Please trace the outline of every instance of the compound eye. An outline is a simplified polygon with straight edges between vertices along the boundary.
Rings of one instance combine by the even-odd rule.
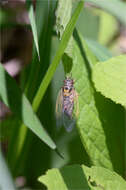
[[[63,88],[66,90],[68,90],[68,87]]]

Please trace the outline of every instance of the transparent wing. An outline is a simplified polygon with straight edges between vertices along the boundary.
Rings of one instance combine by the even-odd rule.
[[[56,115],[56,123],[58,127],[61,127],[63,123],[62,118],[62,114],[63,100],[63,96],[62,89],[61,89],[58,94],[56,102],[56,111],[55,109]]]
[[[76,118],[75,120],[72,116],[72,118],[64,112],[63,113],[63,124],[67,132],[71,132],[75,126],[76,124]]]
[[[75,126],[76,124],[76,120],[78,116],[79,112],[79,106],[78,97],[78,93],[74,90],[73,89],[74,99],[74,105],[70,104],[69,103],[69,108],[67,109],[71,109],[72,106],[74,106],[75,110],[75,114],[72,114],[71,117],[64,112],[63,113],[63,123],[65,128],[67,132],[71,132]]]
[[[78,114],[79,110],[78,110],[79,108],[78,105],[79,107],[78,102],[78,95],[76,91],[74,89],[74,102],[76,109],[75,117],[76,116],[75,118],[73,115],[73,113],[71,116],[67,114],[66,113],[63,107],[63,94],[62,89],[61,89],[58,94],[56,104],[56,117],[57,121],[56,123],[58,127],[64,126],[67,132],[71,132],[75,126],[76,124],[76,118]],[[72,106],[73,108],[73,104],[70,103],[68,106],[68,109],[73,109]]]

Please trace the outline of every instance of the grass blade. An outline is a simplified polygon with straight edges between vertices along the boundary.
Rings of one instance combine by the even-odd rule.
[[[10,77],[10,76],[0,64],[0,96],[3,101],[18,117],[26,126],[30,129],[43,141],[50,147],[53,149],[57,148],[56,147],[55,143],[53,142],[41,124],[39,120],[33,111],[31,106],[30,103],[26,97],[21,91],[18,87],[14,79]]]
[[[28,13],[29,17],[32,30],[34,40],[37,52],[39,60],[40,60],[40,55],[39,51],[38,38],[37,30],[35,18],[33,5],[31,0],[26,0],[26,6],[28,10]]]
[[[33,101],[33,108],[35,112],[38,108],[42,99],[47,88],[54,74],[59,63],[67,45],[74,29],[75,25],[80,13],[83,8],[84,2],[82,1],[81,0],[78,4],[77,8],[75,10],[73,15],[72,16],[72,17],[69,22],[64,32],[58,49],[52,63],[49,68],[40,86],[39,90],[38,90],[36,95]]]
[[[16,190],[16,187],[15,189],[14,184],[11,176],[6,164],[2,154],[1,147],[0,148],[0,189],[5,190],[9,189]]]

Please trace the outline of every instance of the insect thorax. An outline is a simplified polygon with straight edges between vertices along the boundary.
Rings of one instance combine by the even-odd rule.
[[[64,86],[62,88],[63,92],[65,96],[69,96],[69,93],[72,91],[73,87],[73,83],[74,83],[72,79],[68,78],[64,80]]]

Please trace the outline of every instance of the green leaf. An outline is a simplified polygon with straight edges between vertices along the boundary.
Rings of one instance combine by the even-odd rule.
[[[126,11],[126,6],[125,2],[123,2],[119,0],[110,0],[112,1],[108,0],[85,0],[85,2],[87,2],[92,3],[92,4],[97,6],[108,12],[114,16],[126,26],[126,13],[125,9]]]
[[[90,190],[86,177],[83,170],[81,166],[77,165],[73,166],[70,166],[59,169],[54,169],[48,170],[46,174],[38,178],[40,182],[45,184],[48,188],[48,190],[81,190],[81,189],[86,190]]]
[[[49,68],[41,84],[33,101],[33,109],[36,111],[38,108],[42,99],[49,84],[56,70],[56,69],[60,62],[62,56],[67,46],[69,40],[71,36],[74,29],[75,25],[80,13],[83,8],[83,3],[84,5],[83,1],[80,1],[77,6],[77,7],[74,12],[63,34],[59,47],[53,60],[52,63]]]
[[[94,86],[93,84],[93,87],[94,91],[93,95],[95,99],[95,104],[98,112],[98,116],[101,122],[101,125],[104,131],[104,133],[106,141],[106,145],[110,155],[112,164],[113,164],[114,170],[123,176],[124,176],[125,169],[124,171],[125,164],[124,158],[125,156],[125,151],[124,145],[125,141],[124,139],[125,123],[124,119],[125,121],[124,111],[122,107],[107,99],[99,93],[95,91]],[[92,73],[93,65],[96,65],[97,63],[94,56],[91,51],[88,47],[86,43],[87,41],[84,40],[80,34],[80,41],[82,45],[80,47],[82,46],[81,51],[84,56],[84,58],[86,54],[86,59],[92,67],[90,72],[88,64],[87,67],[89,71],[89,79],[91,77]],[[101,56],[97,53],[97,57],[100,61],[101,57],[103,59],[110,58],[107,56],[106,58],[106,53],[104,50],[103,52],[101,47]],[[113,120],[113,116],[114,114],[115,118]],[[115,145],[118,148],[116,149],[115,150]],[[121,151],[120,148],[120,147],[122,147]],[[114,127],[117,126],[116,128]],[[121,128],[119,127],[122,126]],[[118,138],[118,142],[117,140]]]
[[[91,39],[89,39],[85,38],[85,41],[90,49],[97,58],[99,61],[104,61],[112,57],[112,55],[110,51],[105,47],[98,43],[98,42]]]
[[[3,157],[1,149],[1,145],[0,148],[0,189],[3,190],[11,189],[16,190],[16,189],[13,182],[12,177],[10,174],[10,173]]]
[[[69,21],[71,16],[72,6],[72,0],[59,0],[58,3],[57,9],[56,12],[56,31],[58,35],[59,33],[59,37],[61,38],[66,27]]]
[[[34,40],[37,52],[39,59],[40,60],[39,46],[38,43],[38,37],[36,24],[34,12],[33,4],[31,0],[26,0],[26,6],[28,10],[28,13],[29,17],[32,30]]]
[[[9,75],[2,66],[1,64],[0,66],[0,96],[3,101],[18,117],[26,126],[30,129],[42,140],[49,146],[53,149],[57,148],[56,147],[56,146],[44,129],[41,124],[39,120],[33,111],[31,106],[30,103],[26,97],[21,91],[18,87],[14,79],[9,76]]]
[[[103,166],[110,169],[114,169],[113,168],[111,160],[109,153],[108,147],[106,143],[106,137],[105,133],[103,129],[102,123],[100,120],[97,108],[95,104],[94,94],[93,92],[92,85],[90,81],[90,69],[88,64],[87,66],[87,59],[92,65],[96,63],[96,61],[94,55],[90,53],[88,49],[85,45],[81,38],[82,47],[80,50],[75,42],[74,45],[74,51],[73,62],[72,75],[75,81],[75,88],[79,95],[79,114],[80,112],[77,122],[77,126],[80,134],[81,140],[93,164],[99,166]],[[87,57],[85,61],[85,59],[84,48],[85,50]],[[86,50],[85,47],[87,48]]]
[[[59,35],[60,40],[62,36],[64,31],[65,31],[65,29],[71,17],[72,9],[72,0],[61,0],[59,1],[58,2],[58,6],[56,12],[56,30]],[[65,73],[69,73],[71,69],[72,63],[72,59],[71,59],[73,52],[73,38],[72,35],[68,43],[62,58],[62,60],[64,64],[64,69]],[[69,67],[67,66],[70,65]]]
[[[53,189],[57,190],[61,189],[66,190],[70,189],[81,190],[106,190],[122,190],[126,189],[126,183],[124,179],[120,176],[115,173],[116,172],[111,172],[110,170],[100,167],[94,167],[89,168],[83,165],[82,166],[78,165],[74,165],[70,166],[64,167],[60,169],[54,169],[48,170],[46,174],[40,177],[39,178],[38,180],[42,183],[44,183],[48,188],[48,190],[52,190]]]
[[[85,6],[81,13],[77,22],[76,27],[79,32],[81,32],[81,33],[84,37],[89,38],[96,40],[98,39],[99,29],[99,19],[98,15],[94,14],[95,13],[91,10],[93,9],[89,9],[86,7]],[[85,26],[87,27],[84,27]]]
[[[99,11],[100,20],[99,33],[99,43],[104,45],[110,42],[117,33],[118,31],[118,23],[115,17],[103,11]],[[112,30],[109,29],[112,28]]]
[[[32,62],[26,69],[24,74],[25,76],[25,83],[24,81],[25,88],[25,93],[31,103],[34,96],[47,69],[50,62],[50,57],[51,47],[50,49],[52,35],[52,31],[54,19],[54,10],[56,1],[36,1],[35,10],[36,23],[39,40],[39,44],[40,56],[43,59],[39,63],[38,61],[37,51],[35,51],[35,43],[33,50],[33,57]],[[50,151],[47,146],[39,140],[39,138],[32,133],[26,126],[21,123],[16,123],[15,121],[15,126],[9,142],[9,149],[8,160],[11,170],[16,177],[20,173],[27,173],[27,169],[30,174],[35,179],[40,170],[42,171],[40,165],[39,165],[42,161],[43,153],[45,156],[43,162],[46,168],[48,164],[46,158]],[[42,104],[37,114],[42,124],[44,123],[44,127],[46,127],[46,131],[50,131],[49,132],[53,138],[53,133],[55,126],[53,122],[55,123],[54,118],[50,112],[50,108],[51,102],[49,96],[51,97],[49,89],[46,95],[46,102],[44,105]],[[30,160],[29,165],[32,161],[32,165],[36,165],[36,172],[32,171],[35,169],[33,167],[31,168],[28,167],[27,160]],[[40,113],[40,110],[43,110],[43,112]],[[36,143],[33,142],[35,139]],[[24,80],[24,75],[22,79]],[[44,109],[46,105],[46,110]],[[18,166],[20,162],[20,167]],[[29,150],[33,150],[32,152]],[[37,161],[37,165],[35,164]],[[52,129],[52,131],[49,130]],[[48,106],[47,104],[48,101]],[[50,117],[51,114],[51,119]]]
[[[125,107],[126,107],[126,55],[119,55],[121,56],[114,57],[104,62],[100,62],[94,66],[93,71],[93,81],[95,85],[96,90],[102,93],[105,97],[109,98],[115,102],[120,104]]]
[[[98,190],[122,190],[126,189],[126,181],[120,176],[118,174],[107,169],[102,167],[96,167],[94,166],[90,168],[86,167],[83,164],[82,167],[84,171],[85,172],[87,177],[88,177],[91,189]]]

